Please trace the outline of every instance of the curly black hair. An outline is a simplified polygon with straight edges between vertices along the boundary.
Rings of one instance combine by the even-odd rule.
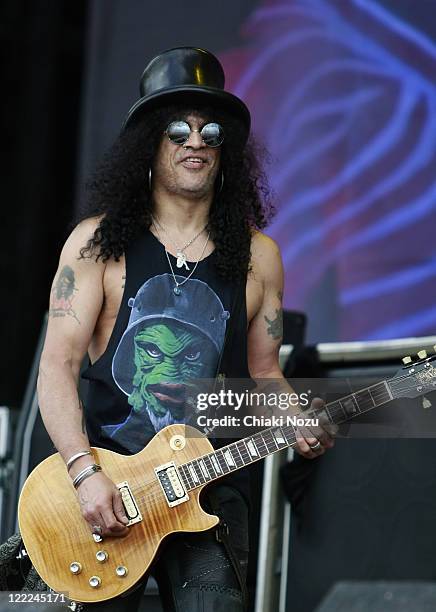
[[[78,220],[102,215],[100,222],[92,237],[80,252],[81,257],[95,256],[105,261],[113,257],[117,262],[133,240],[151,225],[152,196],[148,183],[148,174],[166,126],[175,119],[182,119],[195,111],[207,121],[213,120],[223,125],[226,139],[221,147],[221,169],[225,175],[222,190],[216,190],[209,213],[207,228],[215,245],[215,264],[218,274],[225,279],[243,278],[250,268],[250,248],[252,231],[265,228],[275,211],[271,200],[270,191],[262,163],[267,157],[266,150],[251,137],[244,147],[244,129],[239,120],[227,111],[220,108],[191,104],[169,105],[150,111],[122,132],[104,157],[86,186],[87,200]]]

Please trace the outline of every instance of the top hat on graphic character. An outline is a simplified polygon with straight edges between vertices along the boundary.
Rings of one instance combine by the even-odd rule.
[[[165,51],[152,59],[146,67],[140,79],[140,97],[128,112],[123,124],[123,129],[129,126],[145,112],[164,104],[177,102],[188,103],[201,101],[205,105],[212,105],[225,109],[240,120],[245,130],[245,140],[247,140],[250,130],[251,119],[249,110],[243,101],[232,93],[224,90],[225,77],[223,68],[219,61],[213,54],[206,50],[194,47],[177,47]]]

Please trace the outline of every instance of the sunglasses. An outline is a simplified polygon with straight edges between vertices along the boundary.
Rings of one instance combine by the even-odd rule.
[[[189,139],[191,132],[199,132],[204,143],[210,147],[218,147],[224,142],[224,132],[222,127],[216,123],[207,123],[199,130],[192,129],[188,123],[184,121],[174,121],[169,124],[165,131],[169,139],[175,144],[180,145],[185,143]]]

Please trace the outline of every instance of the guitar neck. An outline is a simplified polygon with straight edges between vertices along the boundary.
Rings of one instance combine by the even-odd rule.
[[[178,466],[178,470],[185,486],[188,491],[210,482],[262,459],[275,452],[293,446],[297,442],[295,429],[291,424],[267,428],[262,431],[222,447],[213,452]],[[330,423],[338,425],[388,402],[394,398],[386,381],[382,381],[337,400],[324,405],[321,409],[308,411],[299,415],[303,417],[316,418],[326,416]]]

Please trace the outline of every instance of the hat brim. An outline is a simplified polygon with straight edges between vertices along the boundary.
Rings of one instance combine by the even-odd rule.
[[[139,99],[130,109],[122,125],[123,130],[147,110],[154,108],[160,103],[174,100],[181,101],[185,101],[201,99],[206,104],[221,105],[231,113],[239,118],[246,129],[245,140],[247,140],[250,131],[251,119],[249,110],[243,101],[233,94],[217,88],[182,85],[164,89]]]

